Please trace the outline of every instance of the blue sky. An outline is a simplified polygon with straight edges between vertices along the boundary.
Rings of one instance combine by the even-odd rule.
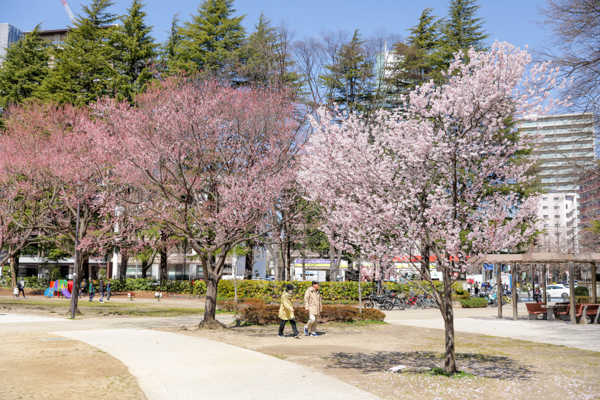
[[[277,23],[284,21],[295,31],[295,38],[300,38],[318,35],[322,31],[342,29],[351,32],[358,28],[366,35],[382,30],[407,36],[407,29],[415,24],[424,7],[434,7],[436,16],[444,16],[447,12],[448,0],[299,0],[236,0],[234,4],[238,15],[246,15],[244,26],[251,31],[261,12]],[[481,7],[479,16],[486,20],[485,26],[491,41],[497,40],[509,42],[520,47],[528,44],[532,49],[543,42],[545,37],[544,29],[534,22],[540,20],[536,7],[544,5],[545,0],[479,0]],[[69,24],[69,20],[60,0],[0,0],[0,23],[8,22],[25,31],[30,30],[38,23],[42,22],[42,27],[49,29],[63,28]],[[179,11],[181,21],[190,20],[189,16],[196,13],[201,0],[145,0],[149,24],[154,26],[154,37],[160,42],[165,40],[173,15]],[[117,0],[111,11],[117,14],[123,14],[130,4],[130,0]],[[79,1],[67,0],[74,13],[79,14],[82,9]]]

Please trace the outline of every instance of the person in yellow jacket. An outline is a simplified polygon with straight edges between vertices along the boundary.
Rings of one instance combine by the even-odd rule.
[[[294,334],[294,338],[299,338],[300,334],[297,329],[296,322],[294,316],[294,311],[292,299],[292,296],[294,288],[290,283],[286,287],[286,291],[282,294],[280,300],[281,304],[280,306],[279,315],[278,315],[281,320],[279,327],[278,337],[281,338],[285,337],[283,334],[285,325],[289,321],[292,327]]]
[[[316,328],[318,321],[318,317],[322,311],[321,298],[319,291],[319,282],[313,281],[311,286],[306,290],[305,295],[305,308],[309,313],[309,319],[306,326],[304,328],[304,333],[307,337],[310,333],[310,336],[316,337],[320,336],[316,332]]]

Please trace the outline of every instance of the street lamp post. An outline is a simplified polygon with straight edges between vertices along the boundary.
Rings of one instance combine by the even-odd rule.
[[[80,207],[80,200],[78,196],[77,207],[76,225],[75,234],[75,245],[74,266],[73,283],[71,295],[70,309],[71,313],[71,318],[74,319],[76,314],[78,298],[79,290],[79,279],[78,275],[79,269],[78,257],[79,259],[78,242],[79,229]],[[91,282],[91,275],[90,280]]]

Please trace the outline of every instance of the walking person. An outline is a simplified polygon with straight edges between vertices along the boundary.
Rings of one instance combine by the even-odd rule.
[[[294,334],[294,338],[299,338],[300,334],[297,329],[294,313],[292,298],[293,291],[294,289],[293,285],[289,284],[286,287],[286,291],[283,292],[280,299],[280,304],[279,317],[281,321],[279,327],[278,337],[283,338],[285,334],[283,334],[286,323],[289,321],[291,325]]]
[[[23,279],[22,277],[18,284],[18,289],[17,299],[21,293],[23,294],[23,298],[25,298],[25,293],[24,291],[25,283]]]
[[[316,337],[320,336],[316,332],[316,328],[318,321],[318,317],[322,311],[321,297],[319,293],[319,281],[312,281],[312,285],[306,290],[304,298],[305,304],[305,308],[309,313],[309,319],[304,329],[304,333],[307,337],[310,333],[310,336]]]
[[[106,286],[107,300],[108,301],[110,301],[111,293],[111,285],[110,280],[107,280]]]
[[[92,279],[90,279],[89,286],[89,301],[92,302],[95,295],[95,290]]]
[[[476,281],[474,284],[474,291],[476,297],[479,293],[479,283]]]
[[[99,289],[100,297],[99,301],[100,303],[104,303],[104,282],[102,276],[99,281]]]
[[[79,289],[79,293],[78,297],[81,298],[83,297],[83,295],[86,283],[86,282],[85,278],[80,285]]]

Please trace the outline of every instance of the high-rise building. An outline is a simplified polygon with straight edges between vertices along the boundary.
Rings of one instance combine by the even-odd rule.
[[[591,112],[581,114],[572,114],[552,115],[540,117],[535,121],[527,121],[523,123],[520,130],[526,134],[539,134],[543,135],[538,149],[534,155],[539,159],[540,175],[542,185],[553,193],[577,193],[579,188],[579,179],[583,171],[594,165],[597,150],[595,143],[594,116]]]
[[[23,32],[14,26],[8,23],[0,23],[0,64],[6,53],[7,48],[13,43],[18,41],[23,35]]]
[[[541,183],[548,192],[543,195],[538,215],[544,222],[546,234],[537,241],[541,247],[538,251],[579,252],[580,215],[579,194],[582,173],[595,165],[596,155],[596,138],[594,126],[594,117],[593,113],[567,114],[543,116],[534,121],[524,122],[521,127],[521,132],[525,134],[542,135],[538,148],[533,155],[539,160],[539,175]]]

